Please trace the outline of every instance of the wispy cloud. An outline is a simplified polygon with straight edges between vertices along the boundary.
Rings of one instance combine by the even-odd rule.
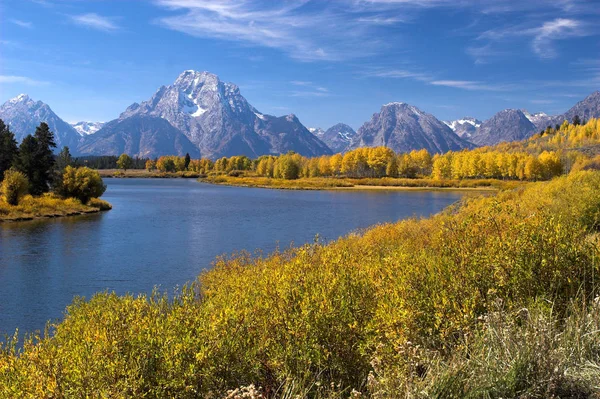
[[[494,41],[501,41],[511,39],[518,37],[531,37],[531,47],[534,53],[539,57],[545,59],[555,58],[557,53],[554,47],[554,41],[591,35],[595,33],[586,24],[579,20],[567,18],[555,18],[554,20],[545,22],[539,26],[533,27],[515,26],[489,30],[480,35],[478,39],[488,39]]]
[[[20,27],[28,29],[32,29],[33,28],[33,24],[30,22],[17,19],[10,19],[9,21],[15,25],[19,26]]]
[[[87,14],[75,15],[71,15],[70,17],[72,21],[76,24],[94,29],[108,32],[112,32],[120,29],[118,25],[111,19],[94,13],[85,13]]]
[[[297,86],[304,88],[304,90],[294,90],[289,94],[294,97],[326,97],[330,96],[329,90],[327,88],[317,85],[310,81],[303,81],[295,80],[290,82],[292,85]]]
[[[495,48],[489,43],[482,46],[470,46],[466,48],[466,53],[473,58],[476,64],[484,64],[488,63],[491,59],[503,56],[507,56],[508,52],[499,50]]]
[[[431,85],[438,86],[442,86],[467,90],[492,91],[505,91],[513,89],[515,87],[512,85],[497,85],[489,84],[484,82],[476,81],[454,80],[434,80],[434,81],[427,82]]]
[[[425,83],[434,86],[440,86],[465,90],[492,91],[506,91],[511,90],[515,87],[511,85],[503,85],[489,84],[485,82],[466,80],[452,80],[436,78],[434,73],[417,72],[404,69],[392,69],[374,68],[364,72],[364,75],[368,77],[388,78],[399,79],[409,79]]]
[[[553,47],[552,42],[558,40],[576,36],[584,36],[588,33],[583,28],[583,24],[579,21],[571,19],[562,18],[558,18],[553,21],[546,22],[540,27],[532,31],[534,38],[532,42],[532,46],[535,53],[542,58],[552,58],[556,57],[556,52]]]
[[[9,75],[0,75],[0,84],[19,84],[32,86],[36,86],[47,85],[49,82],[36,80],[28,77],[23,76]]]
[[[365,74],[367,76],[383,78],[393,78],[400,79],[407,78],[427,82],[433,80],[433,77],[427,74],[420,72],[416,72],[404,69],[389,69],[375,68],[367,71]]]
[[[224,0],[207,1],[199,0],[154,0],[155,4],[175,13],[158,19],[157,23],[167,28],[198,37],[214,38],[232,41],[242,44],[278,49],[301,61],[336,61],[368,56],[385,45],[383,40],[374,36],[371,31],[386,25],[401,23],[402,19],[396,15],[384,15],[376,12],[364,13],[357,13],[351,2],[339,3],[304,0],[275,2],[264,2],[253,0],[228,1]],[[369,42],[369,46],[362,45]]]

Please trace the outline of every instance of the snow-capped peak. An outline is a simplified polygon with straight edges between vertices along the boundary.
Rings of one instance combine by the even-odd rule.
[[[389,102],[391,103],[384,104],[383,107],[396,106],[403,105],[407,104],[403,102]]]
[[[70,125],[82,136],[94,134],[104,126],[104,122],[97,122],[81,121]]]
[[[526,110],[522,110],[523,113],[527,119],[535,125],[536,125],[543,120],[549,117],[548,116],[548,115],[543,112],[541,112],[533,114],[530,113]]]
[[[459,126],[462,126],[466,124],[473,126],[475,128],[477,128],[483,123],[475,118],[469,117],[465,117],[463,118],[458,120],[450,121],[443,121],[443,123],[450,127],[453,131],[457,130]]]
[[[31,98],[26,94],[19,94],[19,95],[9,100],[9,103],[14,104],[22,102],[27,102],[31,100]]]
[[[308,127],[309,132],[316,136],[320,138],[325,134],[325,132],[322,128]]]

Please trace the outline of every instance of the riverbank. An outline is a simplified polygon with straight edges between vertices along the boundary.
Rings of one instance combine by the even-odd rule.
[[[365,178],[361,179],[343,178],[330,178],[320,177],[289,180],[255,176],[242,176],[238,177],[225,175],[217,175],[199,178],[199,181],[206,183],[233,186],[277,189],[298,190],[404,190],[412,189],[425,190],[453,189],[468,190],[502,190],[515,188],[526,183],[517,181],[506,181],[493,179],[463,180],[436,180],[428,178],[411,179],[403,178]]]
[[[47,194],[40,197],[25,196],[17,206],[9,205],[0,199],[0,223],[5,222],[11,222],[24,221],[38,219],[74,216],[95,213],[112,209],[112,205],[104,200],[98,199],[92,199],[86,206],[76,199],[71,198],[63,199],[50,194]]]
[[[102,178],[198,178],[202,175],[200,173],[187,171],[185,172],[171,172],[149,171],[145,169],[130,169],[125,171],[117,169],[99,169],[97,170]]]
[[[151,297],[103,292],[87,300],[78,298],[67,309],[64,320],[51,324],[47,336],[35,336],[18,347],[14,338],[0,348],[0,397],[58,397],[68,392],[73,396],[113,397],[234,397],[233,391],[249,397],[343,398],[348,397],[383,398],[399,396],[459,398],[468,397],[597,397],[600,392],[600,305],[598,301],[598,208],[600,204],[600,173],[580,172],[542,183],[529,183],[522,189],[474,198],[428,218],[413,218],[390,224],[385,224],[326,243],[319,242],[255,257],[245,252],[217,260],[212,268],[171,297],[154,292]]]

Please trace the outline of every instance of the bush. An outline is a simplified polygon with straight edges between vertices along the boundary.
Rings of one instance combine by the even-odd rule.
[[[98,172],[87,167],[74,168],[70,166],[66,166],[63,176],[62,190],[61,194],[66,197],[71,197],[79,199],[82,203],[86,203],[92,198],[98,198],[105,192],[106,186],[103,182]]]
[[[600,220],[600,172],[580,172],[545,183],[531,183],[523,188],[491,197],[466,199],[461,205],[427,219],[412,219],[371,228],[360,235],[352,234],[328,244],[316,243],[258,258],[245,254],[217,261],[214,267],[174,297],[99,294],[87,301],[79,299],[67,309],[65,320],[50,327],[51,335],[23,343],[0,346],[0,397],[70,397],[225,397],[230,389],[255,384],[266,397],[348,397],[354,388],[373,397],[501,398],[598,397],[600,361],[600,308],[591,304],[598,291],[599,262],[597,225]],[[327,386],[344,394],[325,396]]]
[[[11,169],[6,171],[4,175],[4,179],[0,188],[1,192],[4,197],[6,202],[10,205],[18,205],[20,199],[27,193],[29,184],[28,180],[24,174],[15,170]]]
[[[112,209],[112,205],[108,202],[98,198],[91,198],[88,203],[87,205],[93,207],[100,209],[102,211],[110,210]]]

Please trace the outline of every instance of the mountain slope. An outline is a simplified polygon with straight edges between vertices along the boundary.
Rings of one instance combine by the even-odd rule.
[[[349,148],[386,146],[397,152],[408,152],[412,150],[426,149],[432,153],[442,153],[452,150],[458,150],[473,147],[470,143],[456,135],[447,125],[437,119],[433,115],[426,113],[411,105],[404,103],[392,103],[383,105],[379,113],[373,114],[372,118],[359,129]]]
[[[46,122],[49,126],[50,130],[55,133],[55,139],[57,146],[57,153],[63,146],[69,146],[72,153],[75,152],[81,137],[73,127],[56,115],[48,105],[40,101],[34,101],[27,94],[22,94],[5,102],[0,108],[0,117],[10,128],[19,143],[26,136],[30,134],[34,134],[37,126],[42,122]]]
[[[533,124],[521,110],[515,109],[508,109],[499,112],[489,119],[484,122],[470,138],[471,142],[480,146],[493,145],[501,142],[522,140],[529,137],[537,131],[537,127]]]
[[[473,135],[476,131],[478,127],[483,123],[475,118],[469,117],[465,117],[458,120],[450,121],[444,121],[443,123],[450,127],[458,136],[467,139]]]
[[[205,157],[212,158],[233,155],[245,155],[253,157],[271,153],[276,154],[291,150],[307,156],[314,156],[331,153],[325,144],[313,135],[292,115],[279,118],[262,114],[252,107],[240,93],[239,88],[231,83],[224,83],[214,74],[189,70],[182,73],[172,85],[162,87],[147,101],[131,106],[118,118],[122,120],[135,115],[145,115],[163,118],[186,135]]]
[[[600,118],[600,91],[595,91],[583,100],[579,102],[566,112],[565,113],[553,118],[553,123],[561,123],[565,120],[572,122],[574,118],[577,114],[582,121],[586,120],[586,121],[592,118]]]
[[[126,153],[132,156],[154,158],[164,155],[175,155],[184,156],[187,152],[194,158],[200,158],[200,151],[189,141],[185,135],[164,119],[158,117],[143,115],[135,115],[128,118],[115,120],[108,123],[96,133],[87,137],[79,149],[80,153],[88,155],[115,155]]]
[[[106,124],[103,122],[91,122],[82,121],[70,125],[82,136],[90,135],[95,133],[102,128]]]
[[[351,127],[347,125],[342,123],[338,123],[325,131],[320,138],[333,152],[338,153],[346,151],[354,138],[356,136],[356,132]]]

